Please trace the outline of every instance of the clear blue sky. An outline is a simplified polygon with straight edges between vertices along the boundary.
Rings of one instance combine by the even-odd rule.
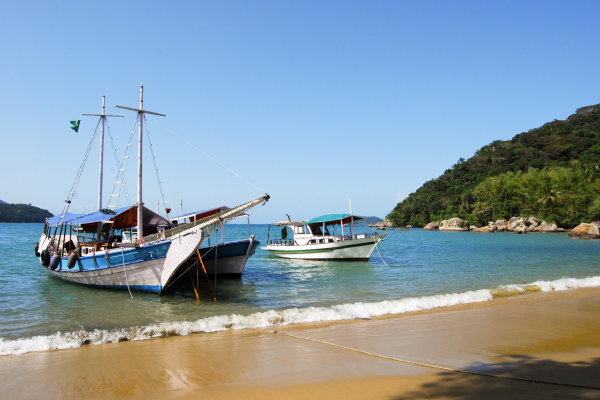
[[[159,121],[270,194],[273,199],[253,216],[254,223],[282,220],[287,212],[295,219],[348,211],[348,197],[352,197],[355,214],[385,216],[402,196],[415,191],[422,183],[438,176],[461,157],[467,158],[484,145],[496,139],[506,139],[555,119],[565,119],[579,107],[600,103],[598,1],[317,1],[61,2],[4,1],[0,15],[1,54],[0,73],[0,199],[13,203],[30,203],[59,214],[97,120],[79,114],[100,112],[101,96],[106,94],[109,113],[120,113],[113,105],[138,106],[140,81],[145,83],[145,108],[168,115]],[[262,193],[227,171],[150,119],[149,127],[175,208],[182,197],[185,212],[220,205],[235,206]],[[96,203],[98,148],[96,141],[71,211],[94,210]],[[109,121],[119,154],[123,151],[135,117],[125,111],[126,118]],[[159,194],[147,146],[144,183],[146,204],[155,209]],[[108,199],[116,171],[114,161],[106,167],[105,204]],[[126,177],[131,194],[136,194],[133,159]],[[83,119],[79,137],[69,128],[69,120]]]

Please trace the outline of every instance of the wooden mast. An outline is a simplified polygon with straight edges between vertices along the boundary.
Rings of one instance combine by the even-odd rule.
[[[103,163],[104,141],[104,135],[105,121],[106,117],[123,117],[123,115],[109,115],[105,114],[105,96],[102,96],[102,114],[81,114],[84,116],[100,116],[101,120],[101,127],[100,150],[99,175],[98,194],[98,211],[102,211],[102,201],[103,179]]]
[[[142,216],[143,210],[142,181],[142,153],[143,131],[143,120],[144,114],[151,114],[160,116],[164,116],[166,115],[148,111],[143,109],[143,82],[140,89],[140,108],[138,109],[121,106],[116,105],[116,107],[133,111],[138,112],[139,128],[138,155],[138,185],[137,208],[137,237],[138,243],[143,237],[143,220]]]

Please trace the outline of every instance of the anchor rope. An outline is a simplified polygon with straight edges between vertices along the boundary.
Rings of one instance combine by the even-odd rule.
[[[150,118],[177,137],[209,158],[246,182],[266,195],[266,192],[259,188],[255,185],[246,179],[217,160],[202,150],[167,127],[154,118],[150,116]]]
[[[379,251],[378,247],[378,243],[376,241],[376,246],[375,246],[382,262],[387,266],[389,265],[383,260],[383,259]]]
[[[133,298],[129,285],[128,280],[125,264],[124,255],[124,250],[122,247],[121,251],[122,250],[123,267],[125,274],[127,287],[130,295],[133,300]],[[107,260],[108,258],[108,251],[106,252],[107,256]]]
[[[343,349],[375,357],[428,368],[453,372],[472,375],[525,382],[529,383],[548,384],[548,385],[563,386],[595,390],[600,390],[600,387],[564,383],[514,377],[478,372],[447,367],[408,360],[382,355],[352,348],[324,341],[295,335],[287,333],[284,333],[284,335],[300,339],[316,342]]]

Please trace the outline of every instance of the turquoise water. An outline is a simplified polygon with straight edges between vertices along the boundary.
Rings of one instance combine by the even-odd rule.
[[[342,308],[335,306],[360,302],[379,304],[385,300],[397,300],[498,288],[503,285],[524,285],[539,281],[549,282],[569,278],[581,279],[600,276],[600,241],[584,241],[567,239],[566,234],[534,234],[518,235],[511,233],[478,234],[465,232],[434,232],[415,229],[406,232],[390,231],[379,247],[386,266],[375,251],[370,262],[318,262],[279,259],[259,248],[248,262],[242,280],[216,280],[217,302],[205,301],[198,304],[190,292],[176,292],[163,296],[134,292],[132,300],[127,292],[87,288],[50,278],[35,256],[33,247],[43,230],[43,224],[0,224],[0,344],[14,343],[18,338],[44,337],[71,332],[109,332],[116,331],[132,340],[131,327],[144,327],[159,324],[158,330],[172,330],[176,334],[225,329],[234,325],[239,328],[252,325],[247,317],[242,324],[231,315],[247,316],[272,310],[279,312],[279,318],[285,314],[289,322],[295,321],[289,309],[299,308],[306,320],[321,320]],[[247,226],[243,225],[232,231],[234,225],[227,225],[228,240],[247,238]],[[252,225],[252,233],[265,245],[267,225]],[[266,321],[255,326],[274,323],[269,313],[257,314]],[[180,331],[185,321],[196,322],[191,331]],[[365,310],[345,307],[352,316]],[[197,327],[220,323],[219,329]],[[311,317],[309,307],[322,307]],[[149,336],[164,336],[170,333],[160,331]],[[594,278],[590,285],[600,284],[600,278]],[[114,339],[91,340],[97,343]],[[33,346],[31,351],[46,348]]]

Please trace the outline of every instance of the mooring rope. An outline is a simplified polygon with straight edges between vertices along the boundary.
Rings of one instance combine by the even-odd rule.
[[[382,262],[387,266],[389,265],[383,260],[383,259],[379,251],[378,246],[378,242],[376,242],[376,246],[375,246]]]
[[[123,263],[123,267],[125,274],[127,287],[130,295],[132,299],[133,299],[128,282],[128,279],[125,265],[124,254],[124,250],[125,249],[121,248],[122,252]],[[108,251],[107,249],[107,253],[108,255]]]
[[[514,377],[465,370],[447,367],[408,360],[386,356],[352,348],[312,338],[303,337],[287,333],[284,333],[284,335],[296,338],[315,342],[367,355],[380,358],[423,367],[440,370],[465,374],[480,376],[531,383],[545,384],[559,386],[563,386],[595,390],[600,390],[600,387],[573,384],[547,381]]]

